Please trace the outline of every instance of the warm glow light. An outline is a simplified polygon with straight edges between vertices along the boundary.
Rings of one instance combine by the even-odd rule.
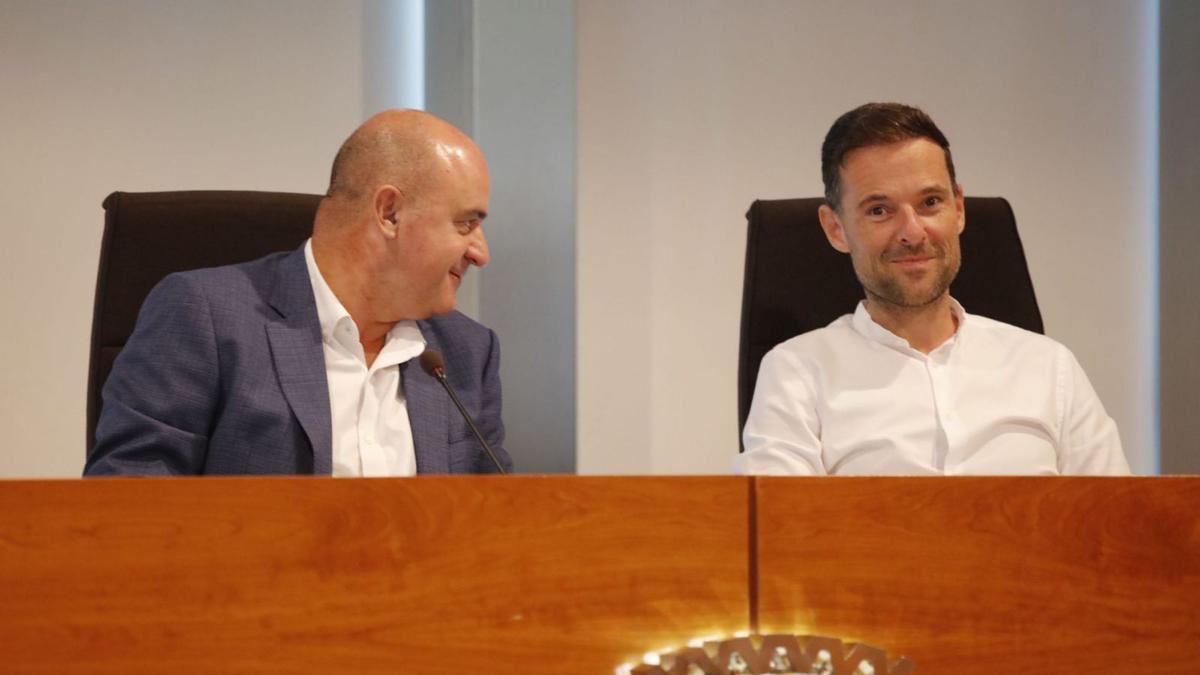
[[[716,635],[693,638],[686,643],[690,649],[698,649],[705,653],[710,661],[706,661],[702,655],[686,654],[686,649],[679,652],[674,647],[644,654],[643,665],[662,667],[665,662],[670,664],[673,673],[686,666],[688,672],[700,672],[700,663],[708,663],[705,668],[711,668],[722,649],[732,648],[744,659],[771,659],[774,668],[775,659],[783,655],[790,659],[799,658],[812,661],[820,672],[828,672],[829,667],[842,674],[842,667],[832,663],[832,650],[847,651],[847,659],[853,658],[861,647],[886,657],[882,650],[857,640],[807,634],[767,634],[739,631],[730,639],[722,639]],[[900,657],[894,664],[896,675],[911,675],[917,665],[906,657]],[[876,675],[873,665],[861,656],[853,675]],[[634,668],[627,665],[617,669],[616,675],[631,675]],[[730,644],[749,638],[750,644]],[[726,672],[718,664],[716,672]],[[729,668],[733,668],[733,655],[731,658]]]
[[[698,648],[702,647],[707,642],[722,640],[720,635],[710,635],[691,639],[687,644],[689,647]]]

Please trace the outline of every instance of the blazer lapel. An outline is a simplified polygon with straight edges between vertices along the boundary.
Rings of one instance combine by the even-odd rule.
[[[277,283],[269,302],[282,316],[283,320],[269,323],[267,329],[273,360],[284,396],[307,436],[313,452],[314,475],[330,475],[332,471],[332,437],[330,405],[320,327],[303,247],[281,260]]]
[[[416,358],[401,364],[401,385],[404,391],[413,439],[417,470],[418,474],[441,474],[450,472],[449,449],[449,397],[437,381],[422,370]],[[427,349],[440,349],[430,330],[426,330],[422,322],[418,322],[427,341]]]

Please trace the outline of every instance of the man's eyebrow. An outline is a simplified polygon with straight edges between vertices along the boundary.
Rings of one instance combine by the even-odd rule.
[[[920,191],[920,195],[935,194],[948,194],[949,192],[943,185],[935,184],[926,187]]]
[[[860,201],[856,207],[860,208],[872,202],[885,201],[888,199],[887,195],[880,193],[872,193],[874,194],[869,194]]]
[[[485,220],[488,212],[480,210],[468,210],[457,220]]]

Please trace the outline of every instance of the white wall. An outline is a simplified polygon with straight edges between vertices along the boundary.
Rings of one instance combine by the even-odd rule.
[[[0,454],[0,477],[77,476],[83,465],[85,392],[93,294],[103,216],[101,201],[111,190],[242,189],[323,192],[334,152],[363,116],[361,3],[287,0],[172,2],[117,0],[102,2],[53,2],[6,0],[0,6],[0,220],[0,315],[5,318],[0,343],[5,363],[0,368],[0,426],[5,438]]]
[[[752,199],[820,194],[817,149],[834,117],[865,100],[897,99],[923,105],[951,136],[961,177],[972,194],[1002,194],[1014,202],[1049,333],[1074,348],[1119,424],[1136,469],[1153,469],[1152,181],[1148,63],[1153,1],[949,2],[866,3],[582,0],[577,9],[577,466],[582,473],[720,472],[736,450],[736,351],[746,207]],[[6,0],[0,6],[0,281],[0,346],[7,359],[0,371],[1,476],[76,476],[82,465],[87,347],[104,196],[112,190],[208,188],[322,191],[333,152],[372,100],[364,83],[364,3],[276,0],[187,3]],[[534,211],[539,207],[537,190],[520,186]],[[526,98],[518,103],[536,112],[540,101]],[[563,0],[550,6],[560,13],[575,3]]]
[[[578,4],[578,470],[583,473],[699,473],[727,471],[737,447],[735,378],[746,209],[753,199],[820,195],[819,145],[836,116],[866,101],[896,100],[922,106],[951,139],[959,176],[969,194],[1006,196],[1014,205],[1048,333],[1073,348],[1120,428],[1134,471],[1153,471],[1156,464],[1154,409],[1154,66],[1155,2],[1081,0],[998,2],[773,2],[584,0]]]

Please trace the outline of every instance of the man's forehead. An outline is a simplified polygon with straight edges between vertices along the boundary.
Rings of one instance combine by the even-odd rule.
[[[944,152],[940,146],[926,138],[915,138],[894,143],[868,146],[857,148],[847,153],[839,170],[846,194],[855,196],[855,202],[867,193],[918,190],[925,191],[935,186],[947,190],[952,189]]]

